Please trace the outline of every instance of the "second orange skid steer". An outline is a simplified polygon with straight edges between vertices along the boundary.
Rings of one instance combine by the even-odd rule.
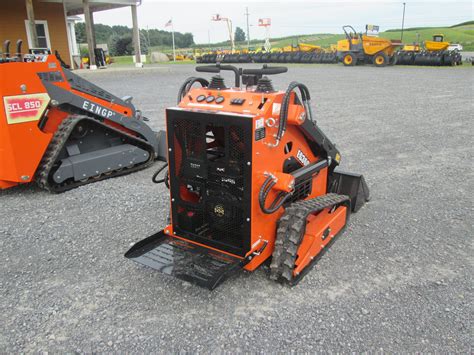
[[[157,182],[164,182],[170,188],[170,223],[157,233],[135,245],[126,253],[126,257],[170,275],[213,289],[232,273],[241,269],[252,271],[270,259],[270,279],[291,285],[295,285],[347,226],[351,212],[357,211],[369,199],[369,190],[362,175],[343,172],[337,169],[341,159],[340,152],[318,126],[311,111],[309,90],[303,83],[291,82],[285,91],[275,90],[268,76],[287,72],[286,67],[265,67],[257,69],[240,69],[230,65],[197,66],[197,72],[215,73],[210,82],[203,78],[191,77],[181,87],[178,106],[167,109],[166,118],[168,150],[168,173]],[[228,86],[219,74],[223,69],[235,72],[235,82]]]
[[[21,54],[21,41],[18,40],[16,54],[9,54],[9,41],[6,40],[0,63],[0,190],[35,181],[39,186],[53,192],[61,192],[91,182],[132,172],[150,165],[159,152],[159,141],[155,132],[145,123],[140,111],[131,102],[131,98],[119,98],[64,68],[56,57],[47,53],[43,54]]]

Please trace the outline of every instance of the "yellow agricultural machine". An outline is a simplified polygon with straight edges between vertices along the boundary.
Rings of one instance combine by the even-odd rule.
[[[388,65],[392,65],[396,64],[396,49],[402,45],[400,41],[387,39],[374,36],[370,36],[367,34],[357,33],[352,26],[346,25],[343,28],[346,38],[337,42],[337,58],[346,66],[352,66],[364,63],[366,64],[371,63],[378,67],[382,67]]]
[[[457,50],[449,50],[450,42],[445,41],[443,34],[434,34],[433,39],[424,41],[424,46],[422,46],[417,42],[405,45],[401,50],[397,52],[398,63],[404,65],[415,65],[438,66],[453,66],[462,64],[462,58],[461,53]]]
[[[262,48],[258,48],[255,50],[244,49],[236,50],[232,53],[223,51],[215,51],[210,53],[206,53],[196,56],[196,63],[253,63],[337,63],[336,53],[334,49],[324,49],[320,46],[312,44],[297,42],[281,48],[272,48],[269,52]]]

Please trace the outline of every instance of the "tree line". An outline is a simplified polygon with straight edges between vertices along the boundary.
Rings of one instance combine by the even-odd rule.
[[[126,26],[118,25],[111,26],[100,24],[94,24],[94,28],[96,37],[96,44],[107,43],[111,55],[116,56],[133,54],[132,35],[132,29]],[[160,46],[172,46],[172,33],[167,31],[155,29],[140,29],[140,40],[142,53],[147,54],[149,47]],[[176,48],[187,48],[194,45],[194,39],[192,33],[188,33],[174,32],[175,42]],[[85,29],[85,23],[80,22],[75,24],[76,39],[77,43],[87,43],[87,39]]]

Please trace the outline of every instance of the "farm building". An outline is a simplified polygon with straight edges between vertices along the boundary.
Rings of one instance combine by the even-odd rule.
[[[23,42],[23,51],[27,52],[31,49],[50,49],[53,54],[56,50],[66,64],[76,69],[80,60],[78,48],[75,38],[74,23],[79,19],[78,15],[84,15],[89,53],[89,60],[91,69],[96,69],[95,51],[96,45],[94,29],[94,13],[127,6],[131,7],[131,15],[133,23],[133,35],[138,62],[140,57],[139,52],[137,7],[142,1],[129,0],[10,0],[0,2],[0,41],[10,40],[13,44],[20,38]]]

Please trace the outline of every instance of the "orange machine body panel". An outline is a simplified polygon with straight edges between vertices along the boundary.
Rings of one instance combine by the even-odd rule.
[[[74,89],[69,84],[58,60],[53,55],[43,57],[43,61],[27,62],[13,62],[0,64],[0,189],[8,188],[18,184],[31,182],[54,133],[62,121],[70,114],[52,105],[51,98],[37,73],[53,72],[62,76],[62,80],[53,82],[56,86],[60,87],[84,98],[120,113],[125,116],[131,117],[133,113],[129,108]],[[39,121],[47,114],[46,124],[40,130]],[[130,132],[123,127],[109,121],[111,126]]]
[[[251,208],[250,219],[246,222],[251,223],[251,240],[247,255],[260,248],[263,243],[267,243],[267,247],[249,263],[245,266],[246,270],[253,271],[272,255],[278,221],[284,212],[284,208],[280,208],[277,212],[270,214],[263,213],[260,207],[258,196],[261,187],[269,173],[282,173],[282,162],[291,157],[299,158],[300,167],[321,160],[319,156],[314,155],[298,126],[302,121],[293,118],[305,112],[301,104],[290,104],[287,129],[280,143],[275,147],[275,137],[277,133],[281,103],[285,92],[280,91],[267,93],[261,93],[239,89],[216,90],[207,88],[196,88],[187,93],[178,106],[182,110],[215,114],[235,115],[237,119],[252,120],[253,132],[262,127],[266,129],[265,138],[260,140],[252,139],[251,202]],[[313,198],[326,194],[328,173],[327,166],[313,177],[312,189],[307,199]],[[222,97],[217,104],[215,99],[211,102],[197,99],[203,96]],[[268,194],[268,200],[272,201],[281,190],[275,189]],[[335,216],[344,226],[345,222],[345,213]],[[244,99],[243,104],[234,105],[230,102],[236,99]],[[172,233],[172,225],[165,227],[165,233]],[[186,239],[196,244],[213,249],[207,245]],[[172,159],[171,154],[167,159]],[[179,238],[183,237],[174,235]]]
[[[0,64],[0,91],[1,95],[0,106],[0,188],[6,188],[21,183],[31,182],[37,167],[52,137],[51,133],[42,132],[38,127],[38,122],[46,111],[49,104],[49,98],[37,72],[52,70],[48,68],[49,63],[19,63]],[[22,117],[17,117],[17,123],[8,120],[7,113],[19,107],[14,103],[9,104],[6,98],[28,96],[39,94],[46,95],[41,99],[33,102],[47,101],[46,106],[42,107],[31,117],[28,112]],[[27,121],[21,122],[26,117]]]
[[[345,226],[348,212],[347,206],[340,206],[334,213],[330,213],[330,209],[328,208],[315,215],[310,215],[308,218],[304,237],[301,245],[298,250],[298,257],[296,261],[296,266],[294,270],[294,275],[301,273],[303,269],[309,265],[316,255],[318,255],[342,230]],[[326,230],[328,234],[324,234]]]

